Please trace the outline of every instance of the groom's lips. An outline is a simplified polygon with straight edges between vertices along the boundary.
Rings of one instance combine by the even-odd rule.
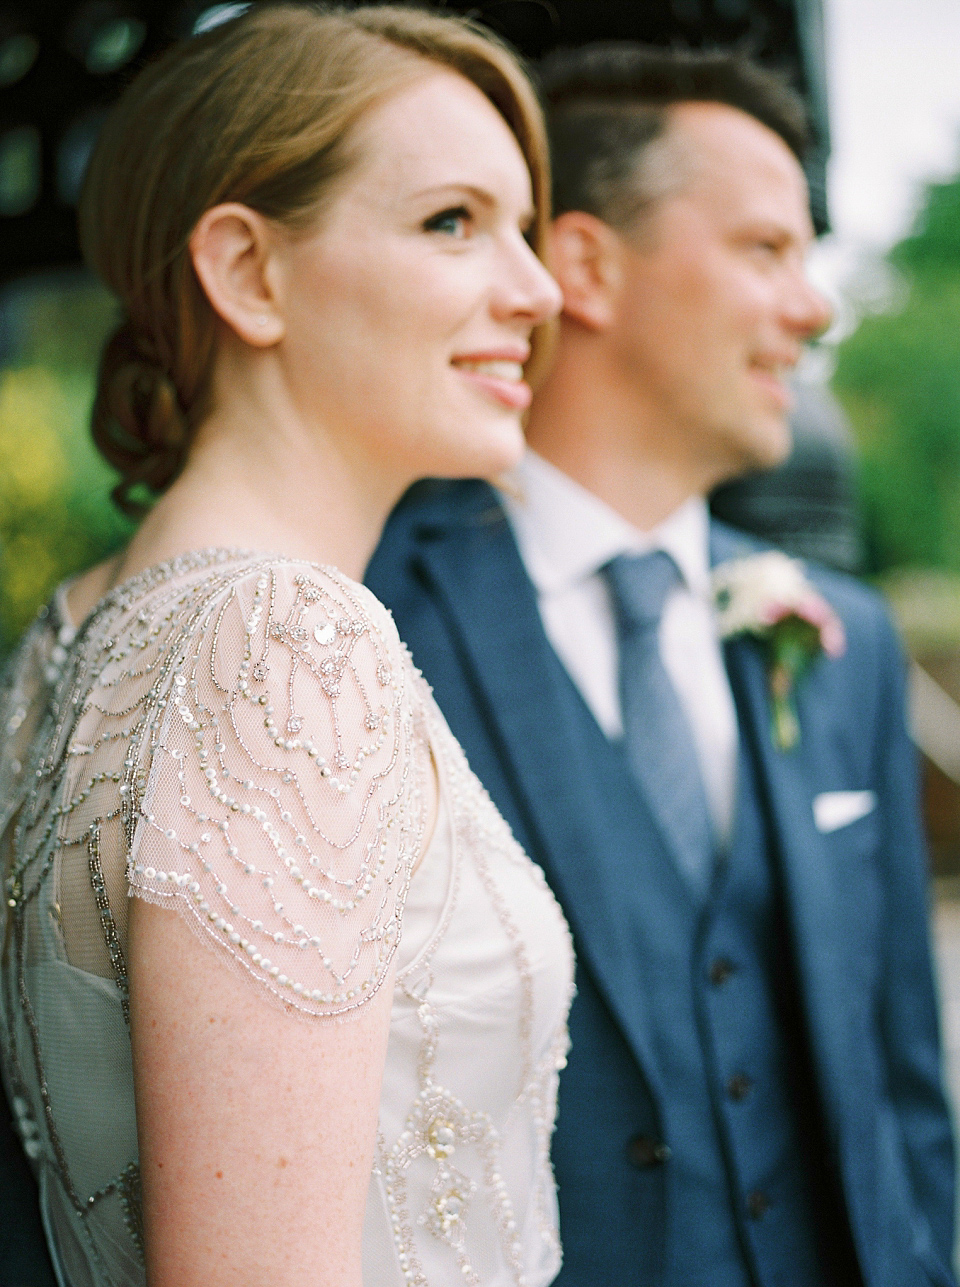
[[[784,351],[779,353],[755,354],[748,362],[748,373],[756,385],[763,390],[780,411],[789,411],[793,405],[794,399],[786,380],[789,373],[796,365],[800,354]]]

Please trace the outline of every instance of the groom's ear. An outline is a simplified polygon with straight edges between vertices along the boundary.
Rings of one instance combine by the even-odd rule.
[[[590,330],[599,332],[608,329],[616,318],[620,292],[623,281],[622,259],[624,247],[619,234],[609,225],[586,211],[567,211],[555,219],[550,230],[550,268],[562,290],[564,299],[563,316]]]

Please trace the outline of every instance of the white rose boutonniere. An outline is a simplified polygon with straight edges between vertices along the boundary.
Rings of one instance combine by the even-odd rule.
[[[775,745],[784,752],[799,743],[800,731],[795,705],[795,692],[798,681],[821,653],[837,658],[845,652],[846,642],[842,621],[805,577],[802,563],[780,552],[772,551],[719,564],[713,571],[713,589],[719,636],[723,641],[742,635],[752,635],[766,648],[772,710],[772,732]]]

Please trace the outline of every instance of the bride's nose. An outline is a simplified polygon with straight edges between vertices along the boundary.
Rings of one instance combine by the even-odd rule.
[[[493,307],[498,320],[522,319],[535,326],[557,315],[562,307],[562,295],[559,286],[524,238],[518,234],[509,251],[500,258],[497,271],[498,275],[493,294]]]

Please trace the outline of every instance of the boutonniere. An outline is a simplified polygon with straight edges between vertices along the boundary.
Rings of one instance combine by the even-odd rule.
[[[821,653],[833,658],[843,654],[846,644],[844,628],[834,611],[805,577],[802,562],[779,552],[771,551],[717,565],[712,578],[719,637],[725,640],[748,634],[761,642],[767,655],[774,743],[782,752],[797,746],[801,734],[794,701],[797,683]]]

